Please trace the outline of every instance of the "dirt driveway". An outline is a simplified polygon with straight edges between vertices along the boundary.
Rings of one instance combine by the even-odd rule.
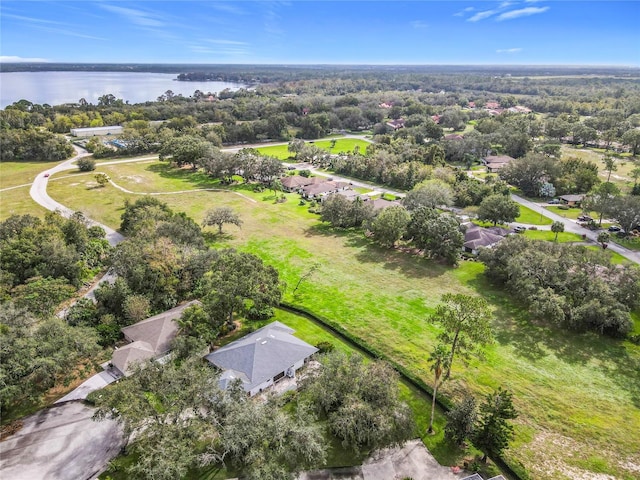
[[[106,467],[107,463],[118,454],[123,443],[123,437],[120,427],[112,420],[95,422],[91,419],[94,410],[81,402],[71,402],[43,410],[25,419],[21,430],[0,443],[0,478],[8,480],[82,480],[93,478]]]

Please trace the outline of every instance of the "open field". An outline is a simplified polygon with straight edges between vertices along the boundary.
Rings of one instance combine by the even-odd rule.
[[[614,157],[617,170],[612,172],[610,181],[616,184],[624,192],[629,192],[633,186],[633,180],[630,174],[632,170],[640,165],[640,161],[633,157],[626,157],[620,158]],[[605,169],[604,158],[604,151],[595,151],[591,149],[578,149],[568,145],[562,145],[561,150],[562,154],[562,158],[576,157],[585,160],[591,161],[597,164],[599,171],[599,177],[602,181],[606,181],[608,173]]]
[[[520,217],[516,218],[516,222],[533,225],[550,225],[553,223],[552,220],[534,211],[523,205],[519,205],[520,213]]]
[[[30,214],[41,217],[48,211],[32,200],[29,194],[29,186],[25,186],[5,191],[0,193],[0,222],[12,215],[19,215]]]
[[[629,433],[640,431],[640,347],[617,340],[567,332],[529,319],[528,314],[485,279],[481,263],[464,261],[456,270],[415,256],[375,246],[358,231],[335,230],[318,222],[318,218],[299,205],[297,196],[289,193],[287,203],[275,204],[271,192],[256,193],[242,184],[231,188],[249,197],[245,198],[226,192],[199,192],[162,196],[176,211],[184,211],[200,223],[206,210],[214,206],[227,205],[239,211],[244,222],[242,228],[226,227],[224,235],[211,237],[213,246],[231,246],[257,254],[278,269],[288,286],[284,298],[340,323],[351,333],[363,339],[429,383],[432,379],[427,361],[428,351],[436,342],[437,330],[427,319],[443,293],[467,293],[484,297],[495,311],[494,330],[497,342],[487,349],[484,360],[472,359],[467,366],[458,360],[454,365],[452,377],[443,387],[444,394],[459,399],[467,391],[478,397],[501,385],[512,390],[520,415],[516,422],[516,439],[507,455],[511,462],[525,464],[532,479],[576,478],[593,463],[590,459],[601,456],[607,473],[623,479],[638,478],[633,465],[640,465],[640,437]],[[91,189],[92,177],[79,175],[52,182],[49,192],[52,197],[113,227],[117,227],[124,199],[133,197],[111,187]],[[126,176],[135,176],[136,191],[171,191],[202,188],[201,180],[189,181],[180,170],[175,177],[159,163],[127,164]],[[299,278],[316,262],[321,266],[293,295],[292,291]]]
[[[351,138],[336,138],[335,146],[332,149],[331,144],[332,140],[320,140],[306,142],[335,154],[342,153],[352,153],[357,145],[360,149],[360,153],[364,153],[369,143],[363,140]],[[264,155],[270,156],[285,160],[295,155],[288,151],[288,145],[278,145],[274,146],[260,147],[256,149]]]
[[[30,161],[28,162],[0,162],[0,189],[3,189],[20,185],[28,184],[32,183],[36,175],[43,171],[60,164],[60,161],[46,162],[40,162]]]

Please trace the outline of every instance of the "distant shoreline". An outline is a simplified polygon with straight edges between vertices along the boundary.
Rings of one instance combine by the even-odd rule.
[[[313,71],[317,73],[323,71],[358,72],[393,71],[409,74],[445,74],[460,73],[486,75],[492,74],[509,75],[607,75],[630,77],[640,77],[640,67],[629,66],[567,65],[409,65],[339,65],[321,64],[317,65],[265,64],[156,64],[130,63],[126,64],[104,63],[0,63],[0,73],[21,72],[48,72],[55,71],[78,72],[119,72],[142,73],[168,73],[183,74],[183,81],[190,81],[185,75],[197,75],[201,81],[208,75],[217,77],[211,81],[225,81],[236,80],[239,75],[263,74],[282,71],[295,72]]]

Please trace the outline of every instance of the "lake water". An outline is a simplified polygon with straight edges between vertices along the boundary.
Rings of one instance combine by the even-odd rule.
[[[243,85],[223,82],[180,82],[175,80],[177,74],[116,72],[1,72],[0,77],[0,109],[24,98],[33,103],[54,105],[77,102],[82,98],[93,104],[97,104],[99,96],[111,94],[132,104],[148,101],[154,101],[168,90],[187,97],[193,95],[194,91],[199,90],[205,93],[216,93],[228,88],[235,91]]]

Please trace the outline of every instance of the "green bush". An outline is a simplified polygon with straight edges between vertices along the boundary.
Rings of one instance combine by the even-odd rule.
[[[95,170],[96,166],[96,163],[94,159],[85,157],[78,160],[77,164],[80,171],[85,172],[91,171]]]
[[[335,345],[332,343],[328,341],[322,341],[315,345],[316,348],[320,351],[318,352],[322,354],[331,352],[335,349]]]
[[[557,206],[558,209],[563,210],[568,210],[571,208],[567,205],[561,204]]]

